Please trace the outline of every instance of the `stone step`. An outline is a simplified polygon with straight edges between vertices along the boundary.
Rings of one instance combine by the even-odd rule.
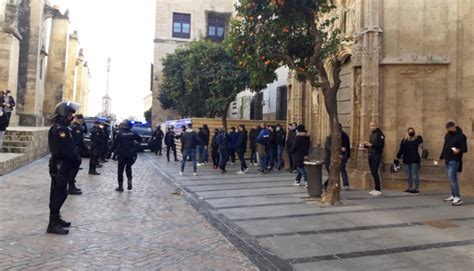
[[[29,141],[4,141],[3,143],[3,147],[23,147],[25,148],[29,146],[31,142]]]
[[[27,135],[4,135],[4,141],[27,141],[29,142],[33,140],[33,136]]]
[[[27,148],[23,147],[9,147],[7,146],[2,148],[3,152],[10,153],[27,153]]]

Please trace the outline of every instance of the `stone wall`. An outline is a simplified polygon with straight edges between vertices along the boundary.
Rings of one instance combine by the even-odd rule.
[[[371,120],[377,121],[386,135],[386,144],[383,166],[383,187],[400,189],[406,185],[403,174],[394,175],[386,174],[389,165],[395,157],[400,142],[406,135],[406,128],[412,127],[425,138],[424,147],[430,151],[429,160],[422,162],[422,189],[449,190],[443,167],[435,168],[432,162],[434,158],[438,157],[442,147],[446,121],[453,120],[461,126],[468,137],[470,151],[465,158],[465,173],[461,174],[461,185],[463,193],[474,194],[474,185],[469,178],[474,172],[474,136],[473,132],[474,110],[474,50],[473,41],[474,5],[472,1],[455,1],[429,0],[411,1],[409,5],[403,1],[378,0],[337,1],[339,8],[337,13],[343,20],[339,24],[344,36],[349,38],[341,50],[340,57],[346,57],[347,61],[340,76],[343,81],[339,99],[352,101],[339,103],[339,113],[350,112],[350,118],[341,118],[346,131],[350,134],[354,154],[350,162],[352,179],[355,185],[365,188],[372,188],[372,180],[368,173],[366,149],[358,149],[359,144],[367,141],[370,133],[368,126]],[[289,110],[289,121],[295,121],[308,125],[313,136],[313,155],[321,157],[324,139],[329,133],[327,117],[321,93],[305,84],[290,79]]]
[[[6,174],[32,162],[48,154],[49,153],[48,142],[48,132],[49,128],[45,127],[9,127],[5,133],[3,145],[3,151],[0,155],[0,176]]]
[[[55,9],[51,26],[51,34],[48,59],[45,90],[45,96],[43,110],[44,119],[48,121],[53,114],[56,106],[59,102],[63,101],[63,96],[65,88],[66,70],[67,51],[69,35],[68,31],[69,29],[69,17],[61,14],[59,11]]]

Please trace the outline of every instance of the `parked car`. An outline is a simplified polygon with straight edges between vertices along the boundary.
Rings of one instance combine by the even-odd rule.
[[[139,122],[132,122],[132,131],[136,133],[142,137],[142,141],[139,147],[138,146],[138,151],[141,151],[150,150],[150,146],[149,143],[151,139],[153,134],[153,130],[150,125],[151,124]]]

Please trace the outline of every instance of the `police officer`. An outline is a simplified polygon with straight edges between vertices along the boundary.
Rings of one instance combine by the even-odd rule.
[[[98,168],[100,154],[103,149],[105,143],[104,141],[105,139],[103,135],[103,132],[100,126],[101,122],[98,120],[96,120],[93,127],[91,128],[90,133],[91,147],[90,151],[90,155],[89,174],[92,175],[99,175],[101,174],[96,171],[97,166]]]
[[[132,166],[135,162],[137,158],[135,144],[140,144],[142,138],[136,133],[131,130],[131,126],[128,120],[124,120],[119,127],[119,131],[116,136],[113,147],[117,151],[118,159],[118,188],[115,190],[119,192],[124,192],[123,185],[123,172],[125,168],[128,181],[127,189],[132,191]]]
[[[72,224],[61,219],[60,210],[67,197],[67,185],[70,179],[73,178],[74,169],[79,167],[81,160],[74,143],[69,125],[73,118],[73,115],[79,107],[79,105],[71,102],[61,102],[56,106],[54,115],[52,120],[54,124],[49,131],[48,138],[49,148],[51,153],[51,157],[49,161],[49,170],[51,178],[50,203],[49,202],[50,214],[49,223],[47,229],[47,233],[58,234],[67,234],[70,232],[66,228]]]
[[[109,162],[107,160],[107,159],[109,156],[109,152],[110,134],[111,133],[110,128],[110,122],[111,121],[107,120],[103,122],[101,126],[102,134],[104,143],[100,152],[100,162],[105,163]]]
[[[170,162],[170,151],[172,151],[174,156],[174,161],[177,162],[178,162],[176,149],[175,136],[174,128],[175,127],[172,126],[168,127],[168,131],[166,134],[164,139],[167,151],[166,153],[167,157],[167,161]]]
[[[71,134],[73,138],[76,149],[79,154],[83,153],[87,150],[87,146],[84,144],[84,140],[83,133],[84,135],[83,122],[83,116],[80,114],[74,116],[74,119],[71,125]],[[77,188],[75,184],[76,180],[75,179],[79,171],[80,167],[74,169],[73,175],[69,182],[68,194],[72,195],[81,195],[82,193],[81,189]]]

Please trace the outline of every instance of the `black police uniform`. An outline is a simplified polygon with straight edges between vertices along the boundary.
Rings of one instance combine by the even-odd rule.
[[[155,130],[152,136],[152,145],[154,146],[151,146],[153,151],[158,155],[158,153],[161,157],[162,153],[162,144],[164,136],[164,135],[163,131],[159,128],[156,130]]]
[[[75,122],[74,122],[70,128],[72,137],[75,145],[76,150],[78,154],[83,153],[87,150],[87,147],[84,142],[84,130],[83,126]],[[69,188],[68,190],[69,194],[77,195],[82,194],[81,190],[76,187],[75,185],[76,181],[75,179],[79,171],[80,167],[80,165],[73,169],[72,177],[69,181]],[[82,159],[81,162],[82,164]]]
[[[99,158],[105,146],[105,138],[103,134],[103,130],[100,128],[94,126],[90,131],[91,149],[90,154],[91,152],[91,155],[89,167],[89,174],[95,175],[99,175],[98,174],[96,170],[97,166],[99,163]]]
[[[61,219],[60,210],[67,197],[68,192],[67,187],[68,182],[73,178],[74,169],[79,167],[81,160],[74,143],[69,126],[69,121],[61,116],[56,116],[54,120],[54,125],[49,129],[48,140],[51,157],[49,161],[49,171],[51,178],[51,189],[49,206],[50,212],[50,220],[47,231],[48,233],[63,234],[67,234],[68,230],[63,229],[63,227],[69,227],[70,223]],[[69,108],[69,103],[60,103],[57,107],[62,106],[67,108],[61,111],[68,110],[73,110]]]
[[[175,133],[171,130],[170,130],[166,133],[165,137],[164,141],[165,141],[167,152],[166,150],[167,159],[168,163],[170,160],[170,151],[172,151],[174,156],[175,161],[178,161],[177,156],[175,138]]]
[[[119,186],[116,190],[122,193],[123,189],[123,172],[125,168],[128,181],[128,185],[127,189],[130,190],[132,189],[132,166],[135,162],[137,158],[137,155],[135,146],[136,142],[138,144],[143,140],[137,133],[133,132],[128,128],[122,128],[117,134],[115,139],[113,149],[117,150],[118,160],[118,184]]]

